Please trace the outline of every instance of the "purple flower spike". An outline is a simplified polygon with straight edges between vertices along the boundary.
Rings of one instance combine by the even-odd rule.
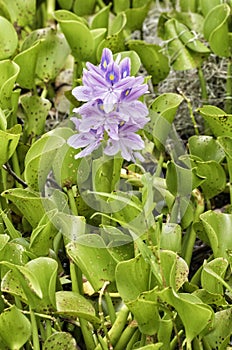
[[[79,114],[81,118],[72,118],[77,130],[77,134],[72,136],[68,140],[68,144],[75,149],[82,148],[84,149],[74,157],[79,158],[84,157],[92,152],[99,147],[104,139],[107,143],[103,153],[110,155],[115,155],[120,152],[122,157],[129,161],[135,161],[135,158],[143,159],[139,152],[144,148],[144,142],[136,132],[143,127],[149,121],[148,114],[148,110],[145,104],[138,100],[140,97],[148,92],[148,86],[144,82],[143,77],[138,77],[130,76],[131,68],[131,63],[128,57],[121,60],[120,53],[114,61],[112,51],[105,47],[102,53],[100,64],[96,66],[88,62],[83,70],[83,75],[82,79],[83,85],[75,87],[72,92],[77,100],[85,102],[81,107],[73,109],[74,112]]]

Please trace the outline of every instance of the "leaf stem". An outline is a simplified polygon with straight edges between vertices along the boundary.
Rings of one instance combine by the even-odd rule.
[[[105,292],[105,298],[107,306],[108,312],[110,319],[111,323],[113,324],[115,322],[116,318],[116,314],[111,297],[108,292]]]
[[[39,339],[37,323],[35,315],[33,311],[30,306],[30,314],[32,329],[32,333],[33,349],[36,350],[40,350],[40,346]]]
[[[231,59],[229,59],[227,67],[227,72],[226,89],[226,93],[225,108],[225,112],[229,114],[231,114],[232,112],[232,63]]]
[[[208,100],[208,96],[206,84],[205,78],[203,72],[202,67],[198,67],[198,75],[200,83],[201,89],[201,94],[203,106],[205,104],[207,104]]]

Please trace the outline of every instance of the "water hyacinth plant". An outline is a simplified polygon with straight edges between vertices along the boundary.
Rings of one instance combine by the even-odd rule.
[[[73,110],[81,116],[81,119],[75,118],[71,119],[79,133],[70,137],[67,142],[71,147],[76,148],[84,147],[85,149],[77,154],[74,158],[79,158],[84,157],[90,154],[99,147],[102,142],[107,144],[104,148],[104,153],[108,155],[113,156],[121,152],[122,157],[128,161],[132,160],[135,161],[135,158],[143,159],[138,150],[144,149],[144,142],[136,132],[144,127],[149,120],[148,116],[148,110],[145,104],[138,100],[143,94],[148,93],[148,86],[144,82],[144,78],[130,76],[130,60],[128,57],[120,60],[120,53],[114,61],[113,55],[110,49],[104,48],[102,54],[101,61],[98,67],[88,62],[86,64],[87,69],[83,69],[83,86],[75,87],[72,92],[76,99],[85,102],[82,106]]]
[[[232,147],[231,18],[232,2],[219,0],[124,0],[15,0],[0,1],[0,219],[0,350],[228,350],[232,348],[232,238]],[[212,81],[220,80],[220,91],[212,87]],[[181,136],[176,132],[177,122],[182,122]],[[214,105],[208,104],[218,93],[223,100],[214,99]],[[213,60],[218,72],[209,72]],[[186,85],[195,87],[190,95]]]

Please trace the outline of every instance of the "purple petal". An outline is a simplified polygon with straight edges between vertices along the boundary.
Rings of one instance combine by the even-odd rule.
[[[119,65],[120,75],[122,79],[127,77],[130,76],[130,69],[131,71],[130,63],[131,63],[129,58],[127,57],[125,58],[121,61]]]
[[[77,86],[79,87],[75,87],[72,91],[73,96],[78,100],[81,101],[89,101],[92,97],[92,93],[91,89],[88,88],[90,87],[82,86]]]
[[[120,75],[119,69],[117,65],[114,62],[110,64],[108,68],[105,76],[106,80],[106,81],[112,85],[113,85],[119,81]]]
[[[102,70],[102,71],[106,72],[107,69],[109,65],[113,60],[113,56],[111,50],[107,48],[104,48],[102,54],[100,65],[100,66]]]
[[[95,142],[91,144],[83,150],[75,155],[75,159],[81,158],[85,157],[90,154],[99,147],[100,142],[101,141],[97,140]]]

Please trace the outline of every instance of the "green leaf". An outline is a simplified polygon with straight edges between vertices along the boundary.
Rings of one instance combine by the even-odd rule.
[[[169,304],[174,307],[182,321],[185,329],[187,344],[187,346],[190,346],[191,341],[197,336],[199,335],[207,328],[212,324],[214,314],[212,309],[207,305],[203,304],[199,298],[194,295],[185,293],[177,293],[170,288],[167,288],[157,293],[160,298],[165,302]]]
[[[181,227],[177,224],[170,223],[162,224],[162,228],[160,240],[160,247],[161,249],[170,250],[174,252],[181,252],[181,246],[182,236]]]
[[[52,165],[53,173],[56,181],[61,188],[66,187],[70,188],[73,185],[77,183],[77,175],[79,165],[81,160],[73,158],[78,151],[71,147],[65,142],[57,151]],[[74,134],[73,130],[69,128],[57,128],[50,134],[53,135],[62,137],[65,141]],[[61,130],[58,135],[58,129]]]
[[[52,167],[52,163],[57,151],[65,142],[63,138],[54,135],[44,134],[40,139],[33,143],[28,152],[25,159],[25,173],[24,171],[25,180],[29,186],[34,190],[38,191],[42,190],[47,178],[47,176]]]
[[[45,82],[47,82],[54,79],[65,64],[67,58],[70,53],[70,48],[64,36],[60,33],[51,28],[43,28],[31,32],[26,38],[21,48],[27,52],[21,52],[16,59],[16,63],[19,59],[24,73],[27,68],[26,63],[22,59],[28,55],[32,53],[32,65],[31,69],[36,75],[36,77]],[[26,72],[26,77],[28,74]]]
[[[102,238],[95,234],[85,234],[87,235],[80,236],[76,242],[69,243],[66,247],[67,252],[69,256],[81,270],[93,287],[96,292],[103,286],[105,280],[106,281],[115,282],[115,271],[116,263],[108,251]]]
[[[61,350],[76,350],[77,348],[76,340],[74,339],[70,333],[66,332],[55,332],[46,339],[43,345],[42,350],[54,350],[52,349]]]
[[[0,142],[1,146],[0,161],[0,166],[1,166],[7,162],[11,157],[14,153],[18,144],[20,138],[21,132],[21,125],[17,124],[18,125],[14,125],[11,129],[5,131],[1,130],[0,131]]]
[[[205,337],[211,349],[214,349],[218,347],[218,349],[226,349],[230,341],[230,337],[232,330],[232,308],[227,308],[229,309],[219,311],[215,313],[215,317],[214,326],[211,332],[208,333]]]
[[[213,160],[219,163],[224,159],[225,155],[225,154],[222,147],[219,142],[212,137],[213,136],[201,135],[194,135],[189,138],[188,141],[190,153],[195,156],[206,162],[209,161]]]
[[[135,51],[139,56],[143,65],[152,78],[152,83],[157,84],[168,76],[170,70],[169,65],[168,58],[161,51],[161,47],[157,45],[153,44],[148,44],[141,40],[129,40],[127,43],[129,49]]]
[[[65,18],[58,10],[54,14],[55,19],[57,20],[63,33],[64,33],[66,39],[72,51],[72,53],[76,60],[85,61],[89,59],[93,53],[94,47],[94,41],[93,36],[87,25],[83,24],[80,20],[75,19],[69,20],[71,19],[62,19]]]
[[[20,68],[20,70],[17,79],[17,83],[22,87],[28,89],[32,89],[35,85],[36,71],[36,67],[38,56],[39,51],[41,47],[41,41],[37,41],[34,45],[26,49],[15,56],[14,61]]]
[[[130,8],[130,0],[115,0],[114,3],[114,11],[117,13],[121,13],[119,12],[125,11],[125,10]]]
[[[130,30],[130,31],[141,30],[142,26],[144,21],[147,16],[150,6],[151,1],[149,1],[144,5],[143,3],[143,6],[130,8],[124,10],[125,14],[126,14],[127,20],[126,28]]]
[[[17,48],[18,44],[18,37],[15,29],[13,25],[5,18],[1,16],[0,17],[0,60],[2,60],[10,58],[15,52]]]
[[[26,121],[25,126],[25,130],[27,137],[35,137],[39,136],[43,134],[45,129],[45,125],[46,119],[51,108],[51,102],[47,99],[38,96],[32,95],[25,95],[21,97],[21,102],[24,113],[24,116]]]
[[[202,61],[206,58],[209,52],[207,48],[203,44],[196,40],[193,34],[189,31],[187,27],[181,24],[175,19],[173,18],[165,22],[165,34],[164,39],[167,40],[167,46],[168,54],[170,58],[170,62],[172,66],[175,70],[186,70],[195,68],[201,65]]]
[[[127,261],[122,261],[118,263],[116,269],[115,274],[117,286],[118,291],[121,297],[126,303],[134,300],[138,298],[141,293],[149,290],[150,272],[150,267],[149,263],[145,261],[141,254],[140,254],[134,258]]]
[[[71,10],[73,4],[73,0],[58,0],[58,3],[61,8],[67,10]]]
[[[224,287],[217,278],[216,278],[211,274],[210,274],[208,270],[210,269],[211,270],[221,278],[224,279],[228,266],[228,262],[226,259],[222,258],[217,258],[203,265],[203,267],[201,275],[201,284],[204,289],[211,293],[224,295]]]
[[[110,9],[112,5],[111,3],[107,6],[106,6],[99,11],[93,16],[91,24],[91,28],[94,29],[100,28],[104,28],[108,29],[109,21],[109,17]]]
[[[38,312],[46,313],[54,309],[56,305],[55,298],[56,283],[57,275],[58,263],[53,259],[46,257],[40,257],[30,261],[24,266],[17,265],[7,262],[3,261],[2,264],[8,267],[13,270],[13,274],[14,278],[18,279],[20,283],[18,287],[21,291],[21,295],[26,296],[27,300],[26,301],[32,308]]]
[[[204,36],[209,42],[211,50],[217,55],[221,57],[228,57],[231,55],[231,51],[229,34],[228,21],[230,14],[230,8],[228,4],[224,3],[214,7],[211,11],[207,13],[204,24]],[[223,38],[223,40],[220,39]]]
[[[196,174],[200,177],[201,177],[205,178],[204,182],[200,183],[204,194],[207,199],[211,198],[222,192],[225,189],[226,185],[226,175],[224,170],[222,166],[215,161],[210,161],[204,162],[196,161]]]
[[[19,73],[19,66],[15,63],[13,61],[7,60],[3,60],[5,61],[0,61],[0,106],[3,110],[6,109],[11,109],[12,107],[12,91],[14,87],[15,83],[16,80]]]
[[[204,18],[208,13],[209,12],[218,5],[221,4],[221,0],[200,0],[200,3],[199,3],[202,14],[203,12]]]
[[[99,61],[102,53],[103,48],[107,47],[108,48],[114,53],[120,52],[125,50],[125,44],[124,31],[126,24],[126,20],[127,22],[126,16],[124,12],[122,12],[115,17],[111,23],[109,23],[108,35],[100,44],[97,50],[96,56],[98,61]]]
[[[29,339],[31,335],[31,325],[29,319],[14,305],[4,311],[0,316],[0,335],[1,337],[10,349],[20,349]],[[14,333],[12,336],[12,329]]]
[[[37,193],[27,189],[15,188],[14,188],[3,192],[1,195],[6,198],[13,202],[14,204],[26,219],[31,225],[32,227],[36,227],[41,219],[45,212],[46,204],[44,203],[50,201],[44,198],[43,200]]]
[[[94,11],[94,10],[96,4],[96,0],[74,0],[73,10],[78,16],[82,16],[91,15]]]
[[[226,113],[221,109],[217,107],[209,105],[206,105],[201,108],[196,109],[205,120],[208,124],[212,131],[215,136],[232,136],[232,115]]]
[[[77,293],[69,291],[59,291],[57,292],[56,293],[56,306],[57,310],[56,313],[61,316],[67,318],[79,318],[84,319],[94,324],[99,324],[100,322],[99,318],[96,317],[96,313],[92,303],[83,296]]]
[[[157,300],[156,289],[146,292],[141,293],[141,295],[135,300],[125,303],[134,316],[135,319],[138,323],[139,330],[144,334],[151,335],[158,332],[160,318],[157,305]]]
[[[18,27],[24,27],[28,25],[30,26],[34,23],[36,10],[36,0],[27,0],[26,2],[23,0],[7,0],[7,8],[10,14],[11,20],[12,23],[16,23]]]
[[[173,93],[164,93],[159,96],[155,99],[151,105],[149,116],[151,120],[148,124],[145,130],[147,130],[152,136],[157,147],[160,149],[164,150],[167,138],[171,130],[171,127],[178,109],[183,100],[183,96]]]
[[[173,194],[176,195],[178,194],[182,196],[187,196],[191,193],[194,188],[198,187],[199,183],[200,185],[202,181],[199,177],[197,177],[193,171],[193,169],[190,169],[180,166],[172,161],[169,161],[167,165],[167,170],[166,181],[168,190]]]
[[[224,257],[226,260],[228,257],[228,251],[232,250],[231,232],[232,218],[232,214],[228,214],[211,211],[208,211],[200,215],[200,220],[202,224],[202,228],[198,227],[201,231],[198,231],[198,236],[202,230],[204,235],[205,233],[208,240],[213,251],[214,258]]]
[[[54,210],[52,211],[47,213],[43,216],[38,225],[32,232],[30,238],[30,244],[29,249],[37,256],[43,256],[48,254],[49,250],[49,249],[53,248],[53,241],[58,231],[58,229],[54,226],[53,221],[53,219],[57,212],[58,211]]]

